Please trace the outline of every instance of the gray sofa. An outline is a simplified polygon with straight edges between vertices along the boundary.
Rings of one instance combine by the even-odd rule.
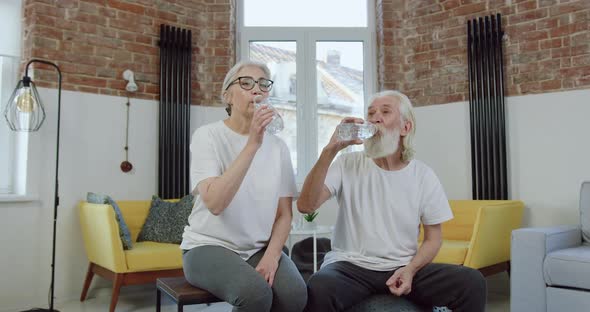
[[[590,311],[590,182],[584,182],[581,187],[580,198],[580,225],[572,226],[562,226],[539,228],[529,228],[519,229],[512,232],[511,257],[511,312],[531,311],[540,312],[561,312]]]

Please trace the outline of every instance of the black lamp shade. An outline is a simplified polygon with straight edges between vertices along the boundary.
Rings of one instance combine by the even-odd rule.
[[[39,130],[45,119],[46,115],[45,110],[40,97],[34,83],[30,79],[29,77],[25,76],[18,84],[11,96],[10,99],[5,108],[4,113],[7,123],[11,130],[16,131],[33,132]]]

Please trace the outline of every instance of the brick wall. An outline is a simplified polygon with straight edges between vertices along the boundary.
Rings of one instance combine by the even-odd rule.
[[[230,25],[230,13],[233,9],[232,0],[24,0],[24,38],[23,59],[40,58],[57,62],[63,73],[63,89],[110,95],[125,95],[126,81],[122,79],[122,73],[126,68],[134,71],[139,90],[131,96],[149,99],[158,99],[159,89],[159,50],[158,46],[160,23],[192,30],[193,51],[192,64],[192,104],[212,105],[219,102],[218,96],[223,78],[235,58],[233,30]],[[55,70],[37,64],[33,72],[35,82],[42,87],[56,87]]]
[[[517,95],[586,88],[590,88],[590,0],[565,1],[561,0],[377,0],[378,78],[380,88],[392,88],[402,90],[412,98],[417,106],[468,100],[466,45],[466,20],[501,12],[505,33],[505,84],[507,95]],[[124,95],[125,82],[120,75],[127,68],[134,69],[140,90],[134,96],[150,99],[158,99],[159,64],[158,37],[161,23],[193,30],[193,104],[212,105],[219,103],[218,96],[223,77],[235,60],[233,0],[25,0],[24,60],[34,57],[57,61],[64,73],[64,89],[103,94]],[[55,87],[55,75],[52,70],[39,66],[34,73],[38,85]]]
[[[482,1],[460,0],[377,0],[378,19],[382,19],[383,24],[377,28],[380,71],[378,78],[380,88],[400,89],[411,97],[416,106],[447,103],[468,100],[466,41],[466,20],[501,12],[505,34],[505,85],[507,96],[590,88],[590,0],[569,1],[559,0],[492,0]]]

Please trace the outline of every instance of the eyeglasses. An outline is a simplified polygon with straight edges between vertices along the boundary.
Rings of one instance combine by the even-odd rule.
[[[257,82],[254,78],[247,76],[241,76],[243,77],[239,77],[229,84],[226,90],[231,86],[239,82],[239,86],[243,89],[248,91],[253,89],[256,83],[257,84],[258,84],[261,91],[265,92],[269,92],[272,88],[274,82],[271,80],[264,78],[260,78]]]

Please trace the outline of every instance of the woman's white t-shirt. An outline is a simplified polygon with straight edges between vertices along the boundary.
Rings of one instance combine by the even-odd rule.
[[[339,211],[333,234],[332,249],[326,256],[322,266],[339,261],[347,261],[367,269],[381,271],[388,271],[408,264],[417,253],[420,222],[429,225],[438,224],[453,218],[448,201],[441,184],[433,170],[421,161],[413,160],[404,168],[394,171],[383,170],[362,152],[353,152],[340,155],[329,169],[325,183],[331,194],[336,197],[339,204]]]
[[[289,152],[285,143],[274,135],[265,134],[262,144],[258,150],[236,194],[226,209],[217,216],[213,215],[204,204],[199,193],[189,219],[189,225],[185,227],[180,248],[187,250],[199,246],[212,245],[224,247],[237,253],[246,260],[262,248],[268,245],[276,215],[280,197],[293,197],[297,190]],[[226,171],[246,145],[248,137],[235,132],[225,125],[222,120],[199,128],[194,132],[190,146],[191,154],[191,165],[190,169],[191,189],[195,189],[198,183],[207,178],[220,176]]]

